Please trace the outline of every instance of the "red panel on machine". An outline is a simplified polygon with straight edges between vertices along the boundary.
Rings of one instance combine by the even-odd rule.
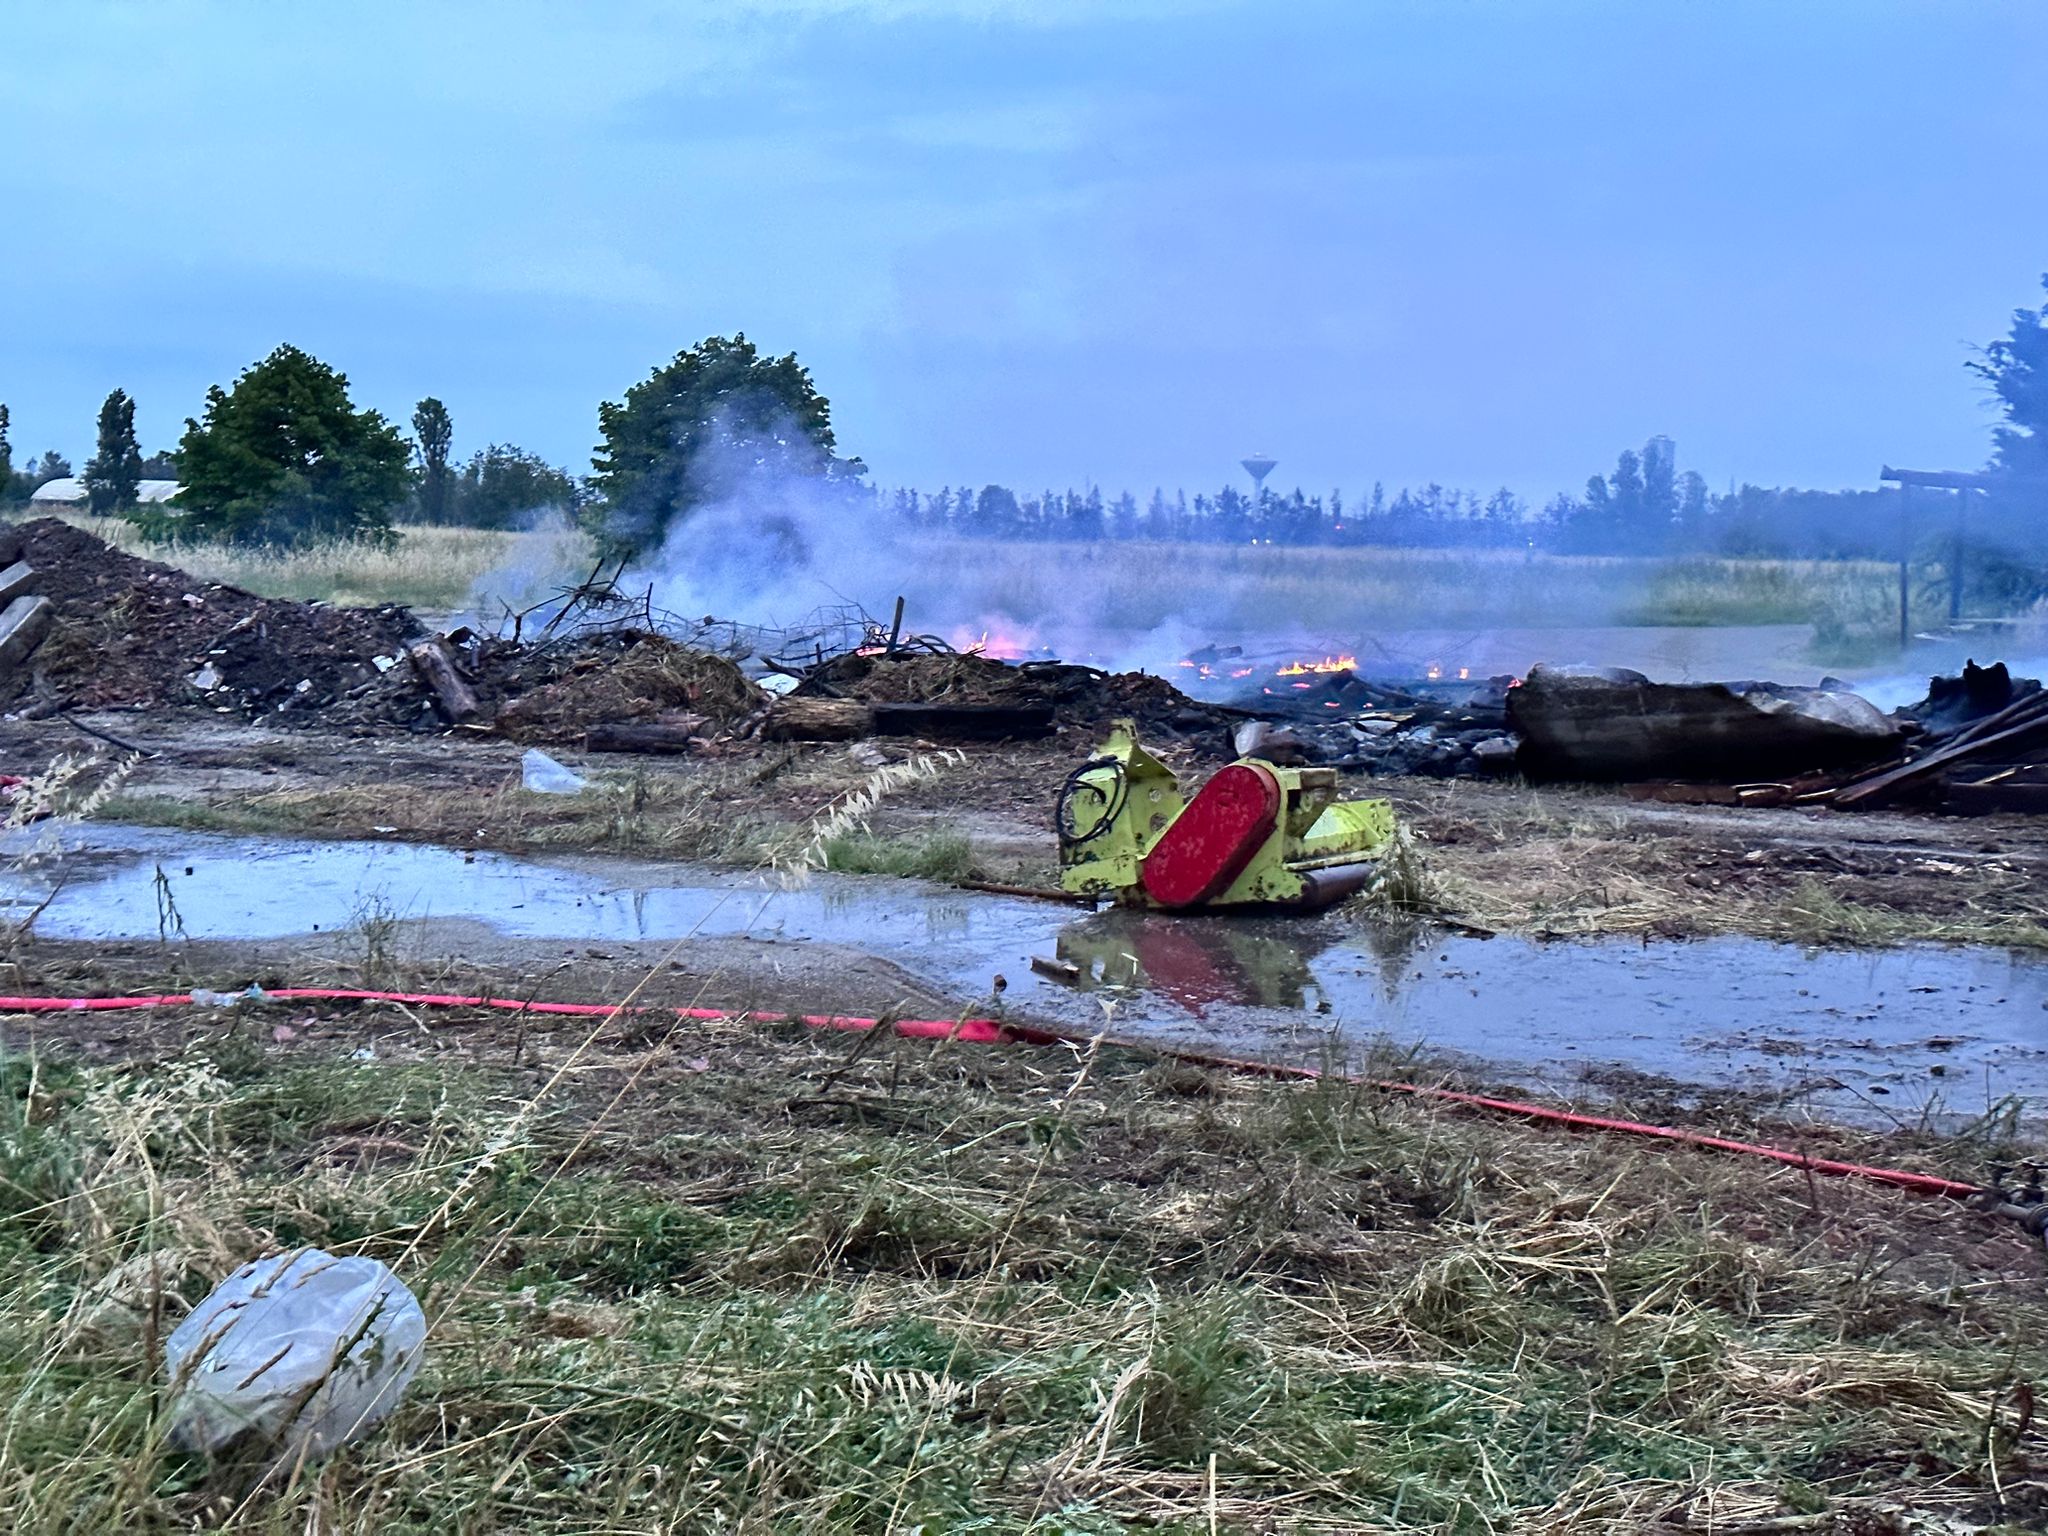
[[[1263,767],[1240,762],[1217,772],[1168,828],[1141,863],[1141,881],[1148,895],[1164,907],[1187,907],[1220,895],[1242,872],[1275,829],[1283,798],[1277,779]]]

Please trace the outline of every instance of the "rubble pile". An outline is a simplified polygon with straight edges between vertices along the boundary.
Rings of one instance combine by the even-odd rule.
[[[1120,718],[1134,718],[1142,729],[1199,738],[1219,747],[1244,712],[1193,700],[1166,679],[1146,673],[1109,673],[1087,666],[1057,662],[1009,663],[970,652],[885,656],[855,653],[835,658],[812,670],[797,691],[858,700],[871,705],[949,705],[1051,710],[1059,723],[1097,730]]]
[[[1299,760],[1385,776],[1472,777],[1505,774],[1516,766],[1517,743],[1509,728],[1505,700],[1515,680],[1506,676],[1474,682],[1417,682],[1403,687],[1371,680],[1346,670],[1277,681],[1244,698],[1247,710],[1267,720],[1286,722],[1259,738],[1268,751],[1299,752]]]
[[[568,663],[551,679],[514,694],[495,714],[498,732],[519,741],[572,742],[584,739],[595,727],[625,723],[672,724],[694,730],[709,722],[728,724],[745,719],[765,704],[767,695],[726,658],[686,648],[662,636],[630,632],[582,637],[560,658]],[[517,648],[502,647],[504,670],[523,677],[532,658],[517,655]],[[494,678],[488,664],[473,668],[480,681],[496,682],[503,697],[505,677]]]
[[[1844,809],[1872,809],[1898,804],[1915,804],[1961,814],[1977,814],[2003,811],[2048,812],[2048,694],[2037,679],[2014,679],[2003,662],[1981,669],[1971,660],[1958,678],[1931,678],[1928,698],[1899,714],[1913,730],[1904,752],[1861,776],[1833,787],[1829,803]]]
[[[406,609],[394,606],[366,610],[262,598],[233,587],[199,582],[168,566],[123,553],[81,529],[47,517],[20,526],[23,549],[53,607],[52,633],[35,655],[29,678],[14,682],[8,703],[83,708],[162,704],[200,705],[249,720],[308,721],[402,661],[405,643],[421,631]]]

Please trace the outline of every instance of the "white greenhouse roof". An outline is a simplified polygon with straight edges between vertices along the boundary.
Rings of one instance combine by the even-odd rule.
[[[79,504],[87,500],[87,494],[82,478],[65,477],[49,481],[34,491],[31,498],[32,504]],[[170,501],[182,488],[175,480],[145,479],[137,483],[137,499],[139,503],[158,504]]]

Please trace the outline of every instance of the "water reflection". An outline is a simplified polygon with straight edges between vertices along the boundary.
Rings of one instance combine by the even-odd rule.
[[[1398,993],[1412,962],[1433,934],[1420,923],[1357,924],[1337,918],[1309,921],[1285,918],[1193,918],[1114,908],[1067,925],[1057,937],[1057,957],[1080,968],[1083,989],[1156,993],[1199,1017],[1218,1005],[1329,1012],[1334,997],[1316,971],[1319,959],[1334,972],[1369,955],[1379,975],[1381,995],[1390,999]]]

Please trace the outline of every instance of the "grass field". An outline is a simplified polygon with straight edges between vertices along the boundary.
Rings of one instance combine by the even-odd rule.
[[[23,1536],[92,1530],[296,1533],[694,1532],[1341,1533],[1904,1531],[1907,1511],[1946,1530],[2037,1529],[2045,1504],[2025,1385],[2048,1374],[2040,1244],[1955,1206],[1681,1148],[1532,1131],[1359,1089],[1252,1081],[1112,1050],[1046,1052],[724,1027],[270,1006],[179,1014],[81,1060],[49,1045],[0,1060],[0,1503]],[[249,1254],[305,1242],[388,1261],[419,1294],[432,1324],[426,1369],[395,1417],[362,1445],[303,1470],[170,1452],[155,1355],[182,1311]],[[1807,1150],[1973,1173],[1998,1147],[1985,1136],[1938,1143],[1809,1132]]]
[[[358,606],[398,603],[434,611],[457,610],[498,595],[518,605],[543,593],[555,576],[571,582],[587,574],[592,549],[586,536],[573,530],[513,532],[446,527],[402,527],[396,545],[343,540],[285,553],[211,545],[150,545],[123,519],[79,516],[68,519],[121,549],[183,569],[199,579],[233,585],[266,596]]]
[[[938,590],[997,591],[1010,613],[1084,611],[1105,625],[1142,630],[1190,613],[1222,635],[1249,624],[1271,631],[1277,616],[1307,633],[1358,634],[1369,626],[1390,628],[1636,625],[1713,626],[1814,623],[1830,612],[1860,615],[1887,602],[1893,569],[1877,563],[1705,559],[1661,560],[1528,554],[1514,551],[1246,548],[1202,545],[1074,546],[921,543],[921,584]]]
[[[1183,614],[1198,614],[1220,634],[1242,624],[1272,630],[1277,619],[1305,631],[1340,635],[1374,627],[1447,627],[1819,624],[1850,648],[1894,622],[1893,568],[1877,563],[1691,559],[1672,561],[1475,551],[1246,548],[1199,545],[1063,545],[917,541],[905,550],[918,588],[998,599],[1009,613],[1083,614],[1092,623],[1141,632]],[[342,542],[282,555],[209,546],[144,546],[131,526],[118,519],[79,517],[75,521],[119,546],[261,594],[355,604],[395,602],[444,612],[499,595],[516,604],[586,572],[592,551],[584,535],[570,530],[522,533],[407,526],[394,547]],[[865,594],[878,612],[892,594]]]

